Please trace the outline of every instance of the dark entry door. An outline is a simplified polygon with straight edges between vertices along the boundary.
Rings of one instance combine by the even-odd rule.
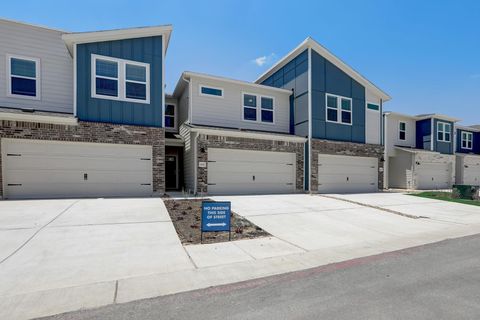
[[[177,179],[177,156],[175,155],[167,155],[166,158],[165,166],[166,188],[169,189],[176,189],[178,188]]]

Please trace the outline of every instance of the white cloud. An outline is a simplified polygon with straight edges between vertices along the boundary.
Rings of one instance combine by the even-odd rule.
[[[276,57],[275,53],[271,53],[270,55],[266,55],[258,57],[251,62],[255,63],[257,66],[261,67],[265,65],[272,64]]]

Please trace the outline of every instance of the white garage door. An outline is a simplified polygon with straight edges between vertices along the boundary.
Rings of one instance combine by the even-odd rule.
[[[345,193],[368,192],[374,192],[378,191],[378,158],[328,155],[319,154],[318,159],[318,191],[321,193]]]
[[[5,197],[10,198],[40,198],[98,196],[148,196],[152,194],[152,146],[140,146],[124,145],[27,140],[2,139],[2,156]]]
[[[281,193],[291,193],[295,191],[295,161],[296,157],[295,153],[256,151],[208,148],[208,194],[258,194]]]
[[[469,185],[480,185],[480,157],[470,157],[466,156],[465,158],[464,165],[464,184]]]
[[[447,189],[451,187],[451,169],[452,165],[449,163],[441,163],[423,162],[421,162],[415,166],[417,177],[417,189],[430,190],[443,189]]]

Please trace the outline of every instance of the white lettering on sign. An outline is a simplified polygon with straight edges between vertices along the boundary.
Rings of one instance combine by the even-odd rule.
[[[207,163],[205,162],[199,162],[198,164],[199,168],[206,168],[207,167]]]

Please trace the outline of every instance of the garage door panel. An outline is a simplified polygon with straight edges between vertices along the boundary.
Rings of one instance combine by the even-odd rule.
[[[417,180],[417,189],[446,189],[451,187],[451,172],[452,164],[448,163],[421,162],[416,168]]]
[[[464,160],[464,184],[471,185],[479,185],[480,183],[480,157],[476,156],[466,156]]]
[[[295,154],[282,152],[240,150],[209,148],[208,153],[208,192],[211,194],[240,194],[285,193],[294,192],[295,168],[293,164],[295,160]]]
[[[318,159],[318,191],[322,193],[342,193],[365,192],[374,192],[378,191],[378,158],[361,157],[337,155],[325,155],[319,154]]]
[[[80,197],[85,196],[148,196],[152,194],[152,146],[138,146],[48,141],[2,139],[3,166],[6,194],[8,198]]]

